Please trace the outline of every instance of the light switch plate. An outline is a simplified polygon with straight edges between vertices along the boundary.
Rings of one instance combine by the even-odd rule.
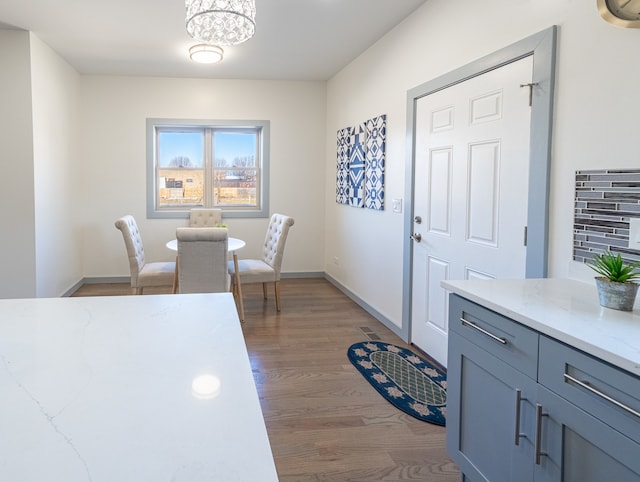
[[[392,211],[396,213],[401,213],[402,211],[402,199],[397,198],[392,200]]]
[[[640,218],[630,218],[629,235],[629,241],[628,248],[636,250],[640,250]]]

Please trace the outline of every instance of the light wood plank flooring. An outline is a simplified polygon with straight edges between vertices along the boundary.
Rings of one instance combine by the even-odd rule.
[[[350,481],[354,482],[424,480],[439,482],[460,481],[459,472],[445,452],[445,429],[410,417],[389,404],[371,387],[350,363],[346,355],[347,348],[353,343],[368,339],[360,327],[369,327],[384,341],[406,346],[401,340],[324,279],[286,279],[281,281],[282,311],[277,314],[271,290],[269,300],[263,301],[261,285],[243,286],[246,314],[243,329],[277,470],[281,482]],[[130,295],[129,285],[118,284],[83,285],[73,296]],[[164,293],[169,291],[159,289],[149,293]]]

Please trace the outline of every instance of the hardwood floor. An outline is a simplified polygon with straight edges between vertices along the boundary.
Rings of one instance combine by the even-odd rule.
[[[358,482],[420,480],[451,482],[461,480],[457,469],[445,452],[445,429],[413,418],[398,410],[379,395],[347,360],[346,351],[351,344],[368,339],[360,327],[368,327],[384,341],[406,346],[399,338],[324,279],[286,279],[281,281],[282,312],[276,313],[272,290],[268,301],[263,301],[261,285],[244,285],[245,319],[243,330],[279,478],[282,482],[341,481]],[[73,296],[124,295],[131,293],[127,284],[109,285],[84,285]],[[154,290],[160,294],[168,291]]]

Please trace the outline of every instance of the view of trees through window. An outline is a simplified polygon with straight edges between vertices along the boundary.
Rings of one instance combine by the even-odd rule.
[[[161,209],[165,208],[218,207],[226,209],[243,208],[259,208],[260,164],[261,128],[191,127],[156,127],[156,208]]]

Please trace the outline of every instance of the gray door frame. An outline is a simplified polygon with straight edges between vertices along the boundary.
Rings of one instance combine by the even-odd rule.
[[[533,56],[533,79],[534,87],[531,110],[529,176],[529,194],[528,199],[526,273],[527,278],[547,278],[548,248],[548,216],[553,105],[554,97],[557,25],[542,31],[407,91],[407,155],[405,167],[405,202],[403,256],[403,289],[402,326],[399,334],[403,340],[409,341],[411,333],[412,277],[413,243],[410,237],[413,225],[414,207],[415,139],[417,100],[426,96],[526,57]]]

